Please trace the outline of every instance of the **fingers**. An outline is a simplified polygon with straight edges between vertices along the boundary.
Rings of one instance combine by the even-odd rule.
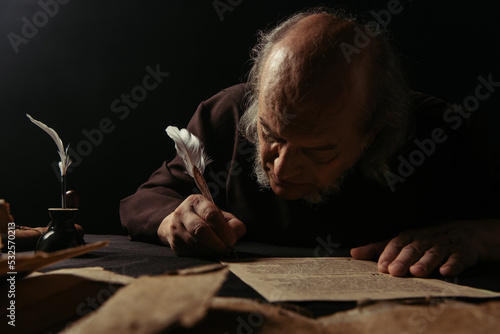
[[[394,276],[404,276],[409,273],[414,276],[419,277],[425,277],[431,274],[443,261],[445,257],[449,255],[450,250],[442,247],[439,243],[434,245],[426,241],[418,240],[412,240],[411,234],[415,232],[410,231],[400,235],[391,241],[379,260],[379,267],[381,271],[386,272]]]
[[[245,225],[233,215],[222,211],[210,201],[199,195],[192,195],[179,205],[175,211],[165,218],[158,229],[158,235],[162,241],[169,244],[176,254],[187,256],[228,256],[230,252],[230,248],[246,231]]]
[[[227,246],[233,246],[246,232],[246,228],[244,224],[232,214],[221,210],[210,201],[209,201],[204,198],[202,198],[193,205],[195,211],[211,228],[220,239]]]
[[[417,232],[413,230],[409,230],[400,234],[389,242],[379,258],[378,265],[380,271],[391,274],[393,276],[405,276],[410,272],[413,276],[422,277],[429,275],[435,268],[441,264],[446,254],[438,245],[434,245],[426,240],[416,237]]]
[[[201,226],[202,228],[209,227],[214,233],[223,243],[226,247],[234,245],[237,239],[236,238],[233,231],[226,220],[221,210],[219,210],[217,206],[210,201],[205,198],[201,196],[191,196],[192,200],[191,199],[192,204],[191,205],[195,214],[197,214],[205,224]],[[196,231],[189,231],[193,233]],[[195,226],[196,228],[199,226]]]
[[[188,235],[184,237],[188,246],[194,249],[198,249],[203,252],[204,247],[212,250],[217,254],[225,254],[228,250],[228,246],[216,232],[209,222],[206,221],[194,212],[187,212],[182,219],[183,225]]]
[[[419,230],[410,230],[403,232],[389,242],[379,258],[379,270],[390,274],[393,276],[404,276],[409,273],[414,276],[419,277],[425,277],[430,275],[438,268],[441,275],[446,276],[450,276],[457,275],[467,268],[473,265],[477,262],[478,256],[472,245],[468,241],[467,236],[464,231],[460,231],[456,227],[443,225],[443,226]]]
[[[233,246],[236,242],[238,240],[246,233],[246,227],[243,222],[242,222],[238,219],[232,214],[227,212],[222,211],[222,213],[230,229],[232,230],[233,238],[230,243],[229,246]]]
[[[394,276],[403,276],[407,274],[411,265],[421,258],[420,246],[416,243],[412,243],[411,232],[403,233],[389,242],[385,241],[374,243],[351,249],[351,255],[356,259],[363,259],[367,260],[379,257],[378,262],[379,271],[389,273]],[[414,276],[421,276],[420,267],[417,266],[412,269],[419,274]]]
[[[363,246],[358,247],[351,249],[351,256],[356,259],[365,260],[370,260],[378,258],[381,253],[382,253],[384,249],[387,244],[387,241],[383,241],[381,242],[373,243]]]
[[[178,255],[183,256],[193,256],[216,257],[225,252],[227,247],[221,242],[216,240],[209,241],[203,240],[203,236],[199,239],[191,234],[181,222],[180,220],[172,220],[168,227],[169,232],[167,237],[168,243],[173,251]]]
[[[418,277],[425,277],[429,275],[438,267],[443,263],[443,261],[448,254],[446,250],[436,245],[427,250],[420,259],[417,259],[416,263],[410,266],[409,270],[412,275]]]
[[[452,254],[449,258],[439,269],[440,274],[444,276],[450,277],[451,276],[456,276],[463,271],[467,267],[466,265],[459,254]]]
[[[464,270],[471,267],[477,263],[478,259],[478,253],[474,252],[457,252],[450,255],[446,262],[440,267],[439,271],[441,275],[446,276],[456,276],[460,274]]]
[[[158,235],[161,241],[169,245],[176,254],[184,256],[192,256],[196,255],[215,256],[226,251],[226,247],[218,237],[211,236],[208,225],[190,209],[186,209],[186,205],[181,204],[177,209],[163,220],[158,229]]]
[[[416,249],[413,247],[405,248],[412,242],[411,232],[403,232],[389,242],[380,256],[378,262],[378,267],[381,272],[389,273],[394,276],[404,276],[407,272],[409,266],[407,262],[417,258]]]

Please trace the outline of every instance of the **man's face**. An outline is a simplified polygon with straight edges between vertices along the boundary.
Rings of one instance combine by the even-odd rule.
[[[322,200],[320,194],[326,189],[335,188],[339,180],[355,163],[361,155],[366,145],[366,140],[359,131],[359,114],[365,104],[365,95],[364,82],[360,71],[354,71],[351,89],[332,98],[332,94],[325,93],[324,86],[329,83],[321,78],[316,82],[301,82],[300,77],[286,72],[291,72],[287,56],[278,50],[271,56],[264,69],[260,87],[258,119],[257,123],[260,157],[263,170],[269,179],[270,186],[277,195],[287,200],[306,199]]]

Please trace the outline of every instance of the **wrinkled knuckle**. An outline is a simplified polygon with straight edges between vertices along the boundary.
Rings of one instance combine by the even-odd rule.
[[[189,203],[193,206],[197,206],[203,199],[203,196],[202,196],[198,194],[191,194],[187,199]]]
[[[391,240],[391,244],[399,248],[404,248],[409,243],[403,237],[399,236]]]
[[[210,208],[206,208],[203,213],[203,217],[206,222],[210,222],[217,218],[218,212],[212,208],[208,207]]]
[[[172,224],[167,225],[167,233],[169,237],[175,241],[175,238],[177,238],[179,234],[179,228],[176,224],[172,223]]]
[[[443,253],[443,249],[438,247],[434,247],[426,251],[426,254],[435,258],[442,257],[444,252]]]
[[[198,238],[204,235],[206,235],[207,231],[211,228],[206,224],[202,223],[203,224],[198,224],[194,229],[192,235],[196,238]]]
[[[192,204],[193,200],[193,195],[189,195],[189,196],[185,198],[179,206],[178,208],[184,206],[190,206]]]
[[[415,254],[419,257],[422,257],[423,255],[423,253],[417,245],[413,244],[408,244],[410,245],[406,245],[403,249],[406,251],[409,251]]]
[[[181,236],[179,232],[178,234],[178,228],[175,226],[173,226],[170,230],[170,238],[173,244],[177,244],[182,241],[182,237]]]
[[[190,194],[186,199],[190,201],[192,201],[196,199],[198,194]]]
[[[174,222],[181,221],[182,215],[182,208],[178,207],[172,212],[170,222],[169,220],[170,225],[174,225]]]

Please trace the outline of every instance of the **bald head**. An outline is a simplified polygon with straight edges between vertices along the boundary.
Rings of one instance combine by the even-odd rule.
[[[361,172],[369,178],[383,183],[388,161],[408,139],[411,131],[411,122],[408,85],[398,58],[380,27],[361,25],[355,18],[326,10],[314,10],[297,13],[268,32],[262,33],[259,42],[253,49],[253,66],[249,74],[248,83],[250,90],[247,109],[240,121],[240,130],[248,140],[257,144],[259,140],[258,133],[259,111],[264,110],[278,133],[285,128],[299,135],[305,130],[312,133],[329,132],[333,133],[332,126],[352,121],[355,115],[355,128],[347,129],[353,134],[367,138],[371,136],[373,140],[358,164]],[[364,40],[360,46],[360,35]]]
[[[284,33],[280,40],[274,45],[279,46],[285,46],[289,48],[300,58],[304,61],[304,65],[311,71],[320,72],[324,72],[325,68],[334,65],[338,66],[342,69],[348,69],[351,58],[347,59],[342,49],[345,44],[353,44],[357,33],[362,29],[362,26],[350,20],[329,14],[314,14],[303,18],[297,21],[297,23]],[[365,56],[367,52],[357,54],[353,60],[358,61],[361,57]]]
[[[328,14],[319,14],[306,17],[300,20],[290,29],[284,33],[280,40],[273,46],[264,62],[259,90],[261,103],[266,103],[268,109],[273,109],[279,112],[289,114],[293,110],[296,121],[300,121],[302,125],[314,122],[325,124],[324,120],[341,110],[345,110],[345,104],[354,98],[358,102],[355,107],[351,102],[348,111],[359,113],[363,107],[366,96],[366,67],[362,57],[357,57],[355,62],[348,62],[341,51],[340,44],[352,41],[354,23]]]

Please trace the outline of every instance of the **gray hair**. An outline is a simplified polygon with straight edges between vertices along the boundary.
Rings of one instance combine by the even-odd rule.
[[[354,17],[338,12],[322,9],[313,9],[308,11],[295,14],[267,32],[260,32],[258,42],[252,50],[253,65],[248,75],[247,83],[249,88],[246,98],[246,109],[239,123],[239,129],[243,136],[252,143],[258,143],[257,127],[259,88],[264,65],[273,47],[285,37],[296,25],[301,20],[311,15],[324,14],[331,15],[333,20],[338,20],[347,24],[351,32],[349,39],[350,45],[354,44],[352,30],[364,29],[371,38],[369,44],[352,57],[358,63],[362,61],[366,64],[368,80],[368,96],[366,105],[360,117],[358,126],[363,135],[368,135],[374,130],[378,130],[378,134],[359,160],[357,166],[363,176],[379,183],[387,185],[384,174],[388,170],[390,161],[413,134],[412,119],[410,111],[410,90],[399,59],[387,36],[387,31],[370,23],[365,25],[358,23]],[[345,42],[345,37],[334,36],[340,46]]]

